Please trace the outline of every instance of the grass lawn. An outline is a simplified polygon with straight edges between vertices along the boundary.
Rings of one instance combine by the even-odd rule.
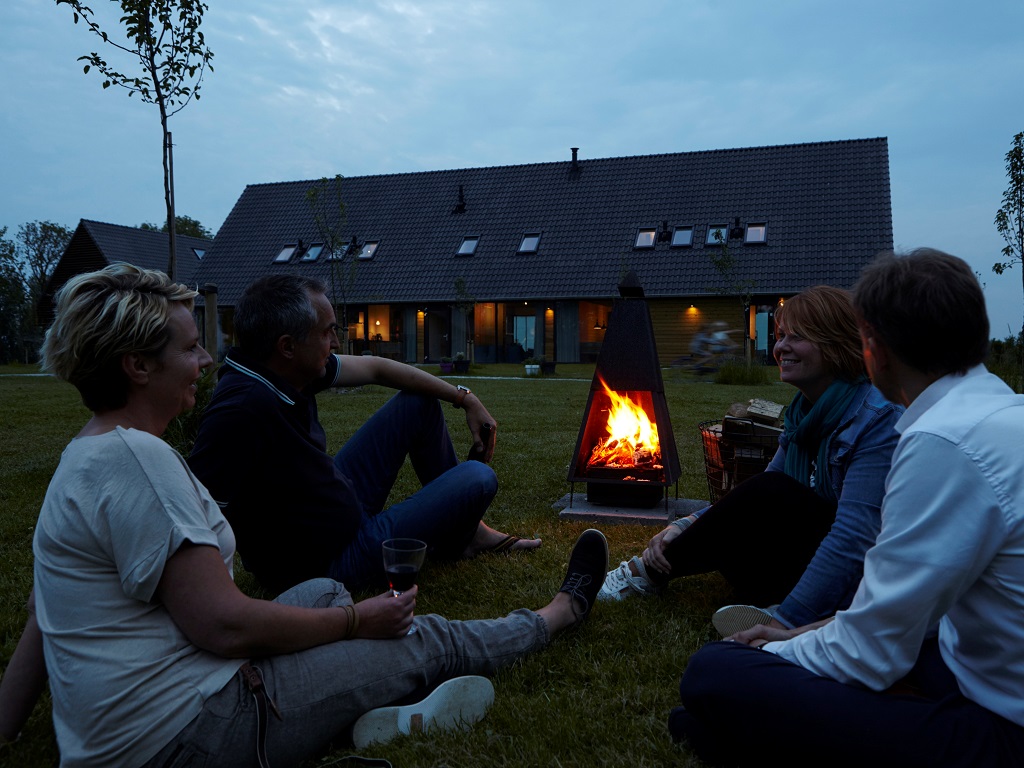
[[[500,673],[495,680],[497,699],[487,718],[467,733],[405,738],[363,754],[388,758],[395,766],[683,766],[700,764],[668,739],[666,717],[678,699],[678,680],[690,654],[706,641],[718,638],[709,622],[714,609],[730,600],[730,588],[717,574],[678,580],[660,598],[597,607],[586,626],[557,638],[549,648]],[[419,613],[436,612],[453,619],[492,618],[521,606],[536,608],[546,603],[560,584],[570,548],[586,524],[561,522],[552,505],[570,490],[565,478],[588,394],[594,366],[559,364],[556,376],[525,379],[520,366],[473,366],[469,375],[447,377],[467,384],[480,396],[499,424],[498,447],[493,464],[501,487],[486,519],[499,530],[544,538],[541,550],[446,564],[428,563],[420,581]],[[25,619],[23,605],[32,583],[32,529],[48,482],[64,447],[89,416],[72,387],[49,378],[4,375],[33,371],[27,366],[0,367],[0,396],[4,413],[0,428],[0,654],[6,667]],[[787,404],[794,391],[786,385],[720,386],[679,371],[664,371],[667,397],[682,465],[680,497],[707,499],[698,422],[720,417],[731,403],[760,397]],[[376,386],[321,394],[320,412],[334,451],[392,392]],[[43,697],[18,743],[0,752],[0,765],[53,766],[58,760],[47,697]],[[642,549],[656,529],[637,525],[606,527],[613,564]],[[459,455],[468,452],[469,440],[462,412],[444,407]],[[417,487],[409,468],[400,477],[394,498],[405,497]],[[352,750],[344,745],[306,767],[332,765]],[[245,591],[258,592],[244,571],[235,576]]]

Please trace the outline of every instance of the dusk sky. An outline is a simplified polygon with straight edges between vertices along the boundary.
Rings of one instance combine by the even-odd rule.
[[[365,0],[210,0],[202,28],[215,57],[198,100],[172,118],[177,210],[216,232],[247,184],[567,160],[574,146],[582,159],[878,137],[888,137],[896,249],[930,245],[967,258],[985,283],[994,338],[1020,330],[1024,305],[1020,264],[1001,277],[990,271],[1004,244],[992,223],[1007,184],[1004,156],[1024,124],[1024,1],[883,0],[838,3],[827,0],[633,0],[627,3],[604,0]],[[83,74],[79,56],[95,51],[127,71],[131,65],[52,0],[5,0],[0,8],[0,75],[2,79],[0,221],[11,237],[24,222],[48,219],[73,229],[82,218],[127,225],[164,220],[158,111],[118,88],[102,89],[99,73]],[[91,0],[112,32],[118,32],[118,2]]]

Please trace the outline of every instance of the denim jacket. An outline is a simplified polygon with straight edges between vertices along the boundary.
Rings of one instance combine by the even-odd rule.
[[[860,388],[833,435],[829,449],[827,479],[833,486],[838,503],[835,520],[798,583],[774,613],[776,619],[790,627],[801,626],[830,616],[849,605],[862,577],[865,553],[874,544],[881,525],[881,504],[893,453],[899,437],[894,427],[905,408],[888,401],[867,381]],[[766,471],[783,471],[788,438],[783,435],[777,452]],[[811,482],[822,482],[822,469],[816,467]]]

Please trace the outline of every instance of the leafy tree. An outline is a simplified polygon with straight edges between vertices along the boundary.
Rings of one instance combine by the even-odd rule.
[[[1003,205],[997,211],[994,222],[997,230],[1004,239],[1006,245],[1001,252],[1006,261],[995,263],[992,268],[996,274],[1001,274],[1016,264],[1022,264],[1022,286],[1024,286],[1024,131],[1014,136],[1011,148],[1005,156],[1008,184],[1002,198]],[[1022,340],[1024,340],[1024,324],[1022,324]]]
[[[6,237],[7,227],[1,227],[0,232],[0,363],[7,363],[16,358],[16,352],[22,345],[24,325],[28,303],[24,280],[17,261],[15,243]]]
[[[180,215],[175,215],[175,230],[177,235],[187,236],[206,239],[213,239],[214,235],[203,225],[199,221],[188,216]],[[167,232],[167,223],[160,224],[148,223],[145,222],[139,225],[140,229],[150,231]]]
[[[33,309],[45,290],[53,271],[67,247],[73,234],[73,230],[49,221],[37,221],[23,224],[19,227],[16,245],[16,255],[26,284],[29,301]]]
[[[138,93],[142,101],[158,106],[161,121],[164,193],[168,224],[175,222],[172,147],[171,133],[168,129],[168,119],[186,106],[194,98],[199,101],[201,83],[207,68],[211,71],[213,54],[207,46],[200,27],[207,5],[199,0],[117,0],[121,6],[124,42],[117,42],[100,25],[93,10],[79,0],[56,0],[57,5],[65,4],[71,6],[75,24],[81,19],[104,42],[125,54],[140,68],[140,75],[124,74],[106,61],[96,51],[78,59],[86,62],[84,73],[95,67],[102,74],[104,90],[114,84],[127,89],[130,97]],[[173,279],[175,272],[176,251],[175,232],[171,230],[169,240],[169,256],[167,274]]]

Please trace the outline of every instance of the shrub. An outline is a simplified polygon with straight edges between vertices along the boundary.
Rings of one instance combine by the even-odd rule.
[[[731,359],[722,363],[715,374],[715,383],[733,385],[761,385],[774,383],[777,379],[777,369],[773,366],[766,366],[738,359]]]
[[[1005,381],[1016,393],[1024,393],[1024,344],[1019,337],[1008,336],[1003,340],[992,340],[987,360],[986,367]]]
[[[193,409],[176,417],[169,425],[163,437],[180,455],[187,458],[192,450],[205,409],[209,403],[214,390],[216,377],[208,371],[197,383],[196,403]]]

